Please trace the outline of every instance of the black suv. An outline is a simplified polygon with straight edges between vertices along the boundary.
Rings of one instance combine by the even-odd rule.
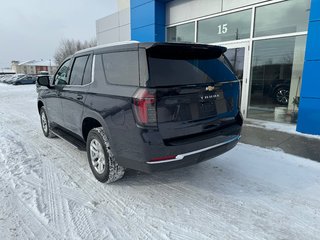
[[[57,71],[51,82],[47,76],[38,77],[38,107],[44,136],[51,137],[56,135],[66,139],[80,148],[86,148],[89,163],[95,177],[102,182],[112,182],[122,178],[125,168],[149,172],[186,166],[212,158],[233,148],[239,140],[243,121],[239,108],[239,82],[223,53],[227,50],[223,47],[197,44],[127,42],[100,46],[80,51],[64,61]]]

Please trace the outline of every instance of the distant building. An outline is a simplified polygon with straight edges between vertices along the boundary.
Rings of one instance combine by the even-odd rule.
[[[0,75],[15,74],[15,70],[14,72],[11,68],[1,68],[0,71]]]
[[[38,61],[34,60],[30,60],[30,61],[21,62],[17,61],[12,61],[12,69],[15,73],[20,74],[38,74],[43,71],[47,71],[50,74],[54,74],[55,70],[56,72],[57,66],[50,60],[42,60]]]

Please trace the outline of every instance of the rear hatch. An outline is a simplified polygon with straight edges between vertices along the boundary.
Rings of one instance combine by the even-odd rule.
[[[237,113],[238,115],[239,83],[223,53],[226,49],[222,47],[192,44],[159,44],[146,50],[149,77],[145,84],[148,89],[155,94],[156,103],[157,123],[158,128],[164,140],[167,140],[196,135],[203,134],[219,129],[234,123]]]

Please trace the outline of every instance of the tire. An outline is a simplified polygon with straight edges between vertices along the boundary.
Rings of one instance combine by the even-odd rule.
[[[277,103],[283,105],[288,105],[289,97],[289,89],[285,87],[281,87],[277,88],[274,92],[274,99],[276,102]]]
[[[48,120],[46,112],[44,106],[42,106],[40,110],[40,120],[43,133],[46,137],[51,138],[55,137],[55,136],[52,132],[50,128],[50,124]]]
[[[113,154],[111,148],[109,140],[104,131],[102,127],[98,127],[91,130],[88,135],[86,147],[87,151],[87,155],[90,167],[94,175],[98,181],[102,182],[111,183],[116,181],[122,178],[124,174],[125,169],[117,163]]]

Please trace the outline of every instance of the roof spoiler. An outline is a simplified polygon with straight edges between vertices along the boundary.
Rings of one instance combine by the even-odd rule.
[[[219,58],[225,51],[226,53],[227,48],[220,46],[201,44],[174,43],[152,43],[148,44],[139,44],[141,45],[145,45],[146,50],[149,57],[159,58],[172,59],[206,59]]]

